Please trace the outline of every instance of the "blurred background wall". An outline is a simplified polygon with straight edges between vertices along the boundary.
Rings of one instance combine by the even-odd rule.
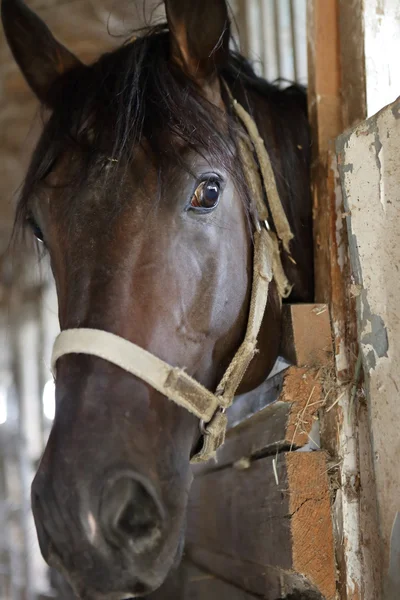
[[[47,568],[40,554],[30,508],[30,484],[50,430],[54,411],[54,388],[49,369],[51,346],[58,331],[57,302],[50,270],[46,258],[40,258],[32,244],[16,240],[10,244],[16,199],[36,140],[41,127],[38,103],[26,85],[13,60],[0,29],[0,600],[33,600],[39,598],[57,597],[57,591],[52,588]],[[231,0],[232,13],[237,25],[235,35],[243,53],[253,60],[258,73],[272,80],[280,77],[305,84],[307,76],[306,41],[306,0]],[[129,36],[131,31],[147,22],[163,19],[163,6],[155,0],[28,0],[28,4],[44,19],[56,36],[84,61],[91,62],[103,52],[119,45]]]

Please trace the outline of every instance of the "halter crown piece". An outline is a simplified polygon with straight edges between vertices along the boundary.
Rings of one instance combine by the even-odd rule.
[[[289,254],[289,243],[293,236],[280,200],[270,159],[254,120],[240,104],[230,96],[233,109],[243,126],[247,135],[239,136],[238,149],[246,180],[254,206],[254,244],[253,277],[250,306],[247,328],[244,339],[227,369],[214,394],[187,374],[184,369],[173,367],[149,352],[124,338],[102,330],[82,328],[64,330],[59,335],[54,344],[51,362],[52,372],[56,377],[56,362],[62,356],[68,354],[90,354],[111,362],[147,383],[162,394],[199,418],[203,441],[201,449],[190,461],[195,463],[209,460],[224,442],[227,424],[226,409],[232,404],[235,394],[246,371],[257,350],[257,339],[267,304],[269,284],[274,277],[281,298],[290,295],[291,288],[282,267],[278,239]],[[273,220],[277,234],[269,229],[269,210]],[[268,209],[264,199],[264,191],[268,201]]]

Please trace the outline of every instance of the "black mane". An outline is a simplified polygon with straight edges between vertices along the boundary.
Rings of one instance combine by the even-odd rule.
[[[75,191],[85,181],[92,168],[101,169],[109,159],[128,165],[135,147],[145,139],[158,163],[168,160],[180,161],[180,144],[170,140],[180,140],[187,146],[214,158],[237,178],[241,176],[232,166],[232,145],[218,117],[218,110],[200,95],[196,84],[169,60],[169,34],[166,24],[149,29],[147,33],[111,52],[103,55],[93,65],[77,67],[60,78],[48,95],[52,112],[32,158],[18,205],[16,222],[20,224],[29,217],[29,199],[65,151],[69,149],[80,152],[79,170],[75,168],[68,186]],[[232,51],[220,73],[236,96],[238,88],[245,94],[250,90],[262,95],[274,111],[273,119],[297,119],[300,114],[307,128],[305,91],[299,86],[293,85],[284,90],[256,76],[250,64],[241,55]],[[283,167],[282,178],[289,181],[293,170],[293,142],[288,140]],[[296,108],[296,112],[283,110],[286,97]]]

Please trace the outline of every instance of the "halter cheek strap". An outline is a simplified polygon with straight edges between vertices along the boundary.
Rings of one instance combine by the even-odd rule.
[[[268,199],[272,199],[270,206],[278,236],[287,249],[292,235],[276,189],[276,185],[270,160],[256,126],[249,114],[233,99],[233,108],[247,131],[248,139],[239,139],[238,149],[248,187],[255,202],[254,211],[257,215],[255,220],[253,271],[253,280],[247,330],[243,341],[227,369],[214,394],[187,374],[184,369],[173,367],[144,349],[121,337],[103,330],[82,328],[65,330],[60,333],[54,344],[51,362],[53,373],[56,377],[56,363],[59,358],[68,354],[87,354],[97,356],[114,364],[144,381],[169,399],[190,412],[200,419],[203,442],[201,450],[192,458],[192,462],[208,461],[224,442],[227,423],[225,411],[232,403],[236,392],[249,365],[257,350],[257,339],[267,304],[269,284],[274,276],[281,297],[288,295],[291,289],[282,268],[277,236],[270,230],[268,223],[268,210],[265,204],[263,187]],[[258,165],[254,157],[254,151],[258,160]]]

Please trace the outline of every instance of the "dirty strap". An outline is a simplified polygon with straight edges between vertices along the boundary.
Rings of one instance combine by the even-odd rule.
[[[248,139],[239,141],[238,148],[247,184],[253,198],[255,219],[252,293],[246,334],[243,341],[227,369],[214,394],[186,373],[184,369],[173,367],[137,345],[119,336],[102,330],[82,328],[63,330],[55,341],[51,363],[53,373],[55,377],[57,359],[67,354],[89,354],[107,360],[144,381],[169,399],[190,412],[200,419],[203,442],[200,451],[192,458],[192,462],[208,461],[224,442],[227,423],[225,411],[232,403],[236,392],[249,365],[257,350],[257,339],[267,304],[269,284],[274,276],[281,296],[287,296],[291,289],[282,268],[278,237],[288,251],[292,235],[281,205],[269,157],[253,120],[243,107],[233,100],[233,108],[245,127]],[[274,206],[272,214],[278,235],[271,231],[266,217],[268,213],[265,205],[263,187],[268,199],[272,197]]]

